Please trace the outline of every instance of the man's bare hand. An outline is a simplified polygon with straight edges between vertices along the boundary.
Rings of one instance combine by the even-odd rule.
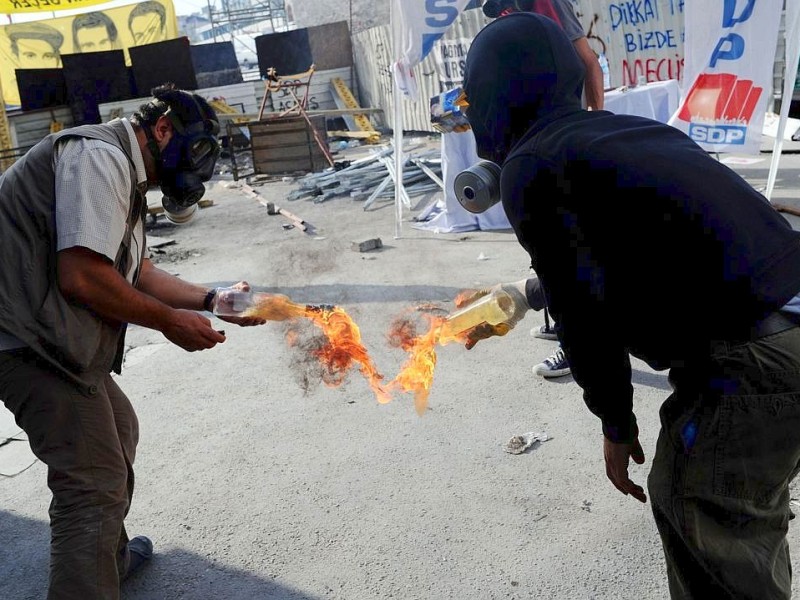
[[[496,325],[491,325],[487,323],[482,323],[466,333],[465,349],[469,350],[475,346],[479,341],[493,337],[506,335],[512,328],[508,323],[500,323]]]
[[[479,341],[493,337],[506,335],[523,317],[530,308],[525,295],[525,280],[511,283],[499,284],[492,287],[479,289],[463,289],[454,300],[456,308],[461,310],[496,290],[501,290],[510,295],[513,302],[514,315],[507,321],[496,324],[483,323],[466,332],[465,346],[467,350],[473,348]]]
[[[225,336],[211,327],[211,321],[199,313],[189,310],[177,309],[167,326],[162,329],[164,336],[173,343],[190,352],[212,348],[217,344],[225,341]]]
[[[217,315],[217,319],[218,318],[224,321],[244,327],[250,326],[263,325],[266,323],[266,319],[258,317],[238,317]]]
[[[637,438],[631,443],[615,443],[604,437],[604,456],[607,476],[617,489],[626,495],[631,495],[642,503],[646,502],[647,498],[642,487],[634,483],[628,475],[629,458],[638,464],[643,464],[645,460],[643,450]]]

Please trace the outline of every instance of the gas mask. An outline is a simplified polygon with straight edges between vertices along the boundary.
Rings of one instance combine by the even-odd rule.
[[[168,211],[167,205],[184,209],[196,204],[202,197],[205,190],[204,183],[211,179],[214,173],[214,167],[219,154],[219,145],[215,137],[219,129],[217,121],[200,121],[186,127],[180,126],[173,119],[173,135],[166,147],[160,152],[159,173],[160,186],[164,197],[162,201]]]
[[[483,213],[501,200],[500,181],[501,168],[494,162],[483,160],[456,175],[454,182],[454,190],[457,200],[463,208],[472,213]]]
[[[149,127],[143,127],[148,139],[147,146],[155,161],[158,179],[162,194],[162,203],[168,219],[174,223],[185,223],[191,218],[196,210],[196,204],[202,197],[205,190],[204,183],[210,180],[214,173],[214,167],[219,154],[219,144],[216,137],[219,131],[219,125],[214,115],[204,111],[198,102],[194,99],[198,114],[202,119],[185,125],[170,107],[164,114],[171,122],[173,131],[172,137],[164,149],[160,151]]]

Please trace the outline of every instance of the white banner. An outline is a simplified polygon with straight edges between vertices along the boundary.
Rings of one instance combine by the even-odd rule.
[[[416,100],[418,96],[417,86],[412,69],[430,52],[434,44],[454,22],[462,10],[469,4],[470,0],[394,0],[393,18],[397,20],[393,25],[394,35],[399,36],[395,42],[396,53],[395,57],[396,61],[393,65],[393,72],[399,88],[406,97]]]
[[[685,2],[684,93],[681,104],[670,120],[670,124],[684,131],[707,151],[757,154],[760,150],[762,128],[772,83],[774,60],[783,0],[725,0],[716,2]]]

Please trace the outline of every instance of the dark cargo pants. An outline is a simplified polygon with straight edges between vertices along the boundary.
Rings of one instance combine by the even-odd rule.
[[[138,420],[129,401],[109,374],[99,385],[84,388],[60,376],[28,350],[0,351],[0,400],[14,413],[17,424],[27,433],[33,453],[48,467],[48,485],[53,495],[49,511],[51,528],[51,562],[48,600],[115,600],[119,598],[119,585],[129,560],[126,547],[128,540],[123,523],[130,504],[134,480],[132,467],[138,438]]]
[[[661,408],[661,430],[648,482],[654,516],[659,530],[666,559],[670,592],[672,599],[789,599],[791,595],[791,564],[786,536],[790,516],[788,483],[797,475],[800,458],[800,328],[795,328],[743,344],[715,343],[709,362],[700,368],[673,368],[669,375],[674,391]]]

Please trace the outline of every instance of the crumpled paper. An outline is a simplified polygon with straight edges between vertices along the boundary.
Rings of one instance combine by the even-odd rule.
[[[546,432],[528,432],[523,434],[514,436],[505,444],[504,449],[507,452],[513,454],[521,454],[533,447],[537,447],[542,443],[551,439]]]

